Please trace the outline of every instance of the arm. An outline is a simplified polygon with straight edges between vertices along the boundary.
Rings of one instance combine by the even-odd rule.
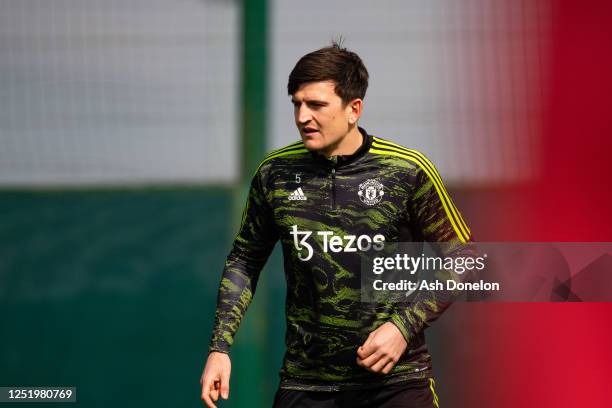
[[[439,175],[431,163],[427,161],[428,166],[419,167],[416,174],[411,212],[413,236],[424,242],[439,243],[434,249],[439,250],[437,256],[450,257],[475,256],[475,251],[470,232],[447,192]],[[447,309],[455,298],[456,294],[445,290],[441,291],[418,291],[408,304],[398,304],[397,312],[393,314],[391,320],[401,332],[407,342],[418,333],[428,327]],[[459,274],[449,270],[442,270],[435,273],[435,277],[440,280],[452,279],[464,281],[471,277],[470,273]]]
[[[241,321],[254,295],[259,275],[278,238],[271,208],[268,204],[263,186],[261,173],[258,171],[252,181],[246,205],[243,214],[239,231],[234,241],[232,249],[226,260],[219,288],[214,326],[209,349],[209,356],[200,381],[202,385],[202,400],[210,407],[216,407],[212,401],[217,401],[220,392],[222,398],[227,399],[229,395],[229,380],[231,364],[228,354]]]
[[[447,193],[437,172],[429,161],[424,161],[425,167],[419,167],[417,171],[411,197],[412,203],[410,210],[412,240],[434,243],[445,243],[441,246],[442,252],[436,255],[444,257],[469,256],[475,255],[471,244],[471,234]],[[391,320],[370,333],[363,345],[357,351],[357,363],[370,371],[388,374],[405,351],[411,339],[437,319],[452,302],[454,295],[445,291],[418,291],[413,299],[408,303],[400,303],[396,305],[396,312],[391,316]],[[438,271],[435,276],[441,280],[454,278],[464,280],[468,277],[459,275],[451,271]]]

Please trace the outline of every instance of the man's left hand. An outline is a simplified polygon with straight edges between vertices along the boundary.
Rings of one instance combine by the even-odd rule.
[[[386,322],[370,334],[362,346],[357,349],[357,364],[372,372],[388,374],[407,348],[407,343],[399,329],[392,322]]]

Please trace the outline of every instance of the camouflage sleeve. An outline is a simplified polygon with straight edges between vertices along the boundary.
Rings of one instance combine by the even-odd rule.
[[[476,254],[470,232],[447,192],[439,175],[431,163],[427,161],[428,167],[418,167],[413,191],[410,215],[412,220],[411,229],[416,240],[432,243],[437,256],[445,258],[452,257],[472,257]],[[396,312],[391,316],[391,320],[400,330],[409,344],[411,339],[434,322],[450,305],[458,293],[444,290],[418,290],[408,302],[396,304]],[[448,278],[457,281],[465,281],[473,278],[471,273],[463,273],[459,274],[452,270],[427,271],[425,277],[445,282]]]
[[[234,240],[233,247],[227,258],[219,287],[215,320],[209,352],[214,351],[228,353],[240,323],[254,295],[259,275],[278,238],[272,215],[272,210],[266,200],[259,170],[252,181],[238,234]]]

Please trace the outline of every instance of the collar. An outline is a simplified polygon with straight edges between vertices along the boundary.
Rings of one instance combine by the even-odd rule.
[[[360,147],[352,154],[348,155],[342,155],[332,156],[328,158],[322,155],[317,152],[310,152],[316,160],[329,166],[337,167],[341,167],[349,164],[353,162],[366,154],[369,150],[371,146],[372,142],[372,137],[367,133],[365,129],[358,127],[358,129],[362,136],[362,143]]]

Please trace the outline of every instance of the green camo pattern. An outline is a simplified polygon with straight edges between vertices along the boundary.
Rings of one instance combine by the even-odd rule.
[[[369,135],[361,128],[365,143],[353,156],[327,159],[309,152],[298,142],[271,153],[264,159],[253,178],[240,229],[225,264],[219,290],[216,320],[209,351],[229,352],[236,331],[254,294],[259,273],[279,238],[282,245],[287,286],[286,309],[286,352],[281,373],[281,387],[289,389],[327,391],[366,387],[431,376],[431,359],[425,343],[424,330],[450,305],[451,299],[441,297],[434,292],[421,293],[411,304],[361,303],[361,257],[377,250],[376,244],[362,240],[362,251],[344,252],[324,251],[324,239],[317,231],[329,231],[338,236],[384,236],[384,242],[448,242],[453,256],[469,250],[470,232],[448,195],[438,174],[428,160],[418,152]],[[408,349],[389,375],[372,374],[356,364],[356,350],[373,330],[389,320],[396,324],[408,342]],[[309,252],[301,242],[305,231],[313,231],[305,240],[312,248],[312,256],[306,261],[299,259],[308,257]],[[291,234],[296,225],[301,235]]]

